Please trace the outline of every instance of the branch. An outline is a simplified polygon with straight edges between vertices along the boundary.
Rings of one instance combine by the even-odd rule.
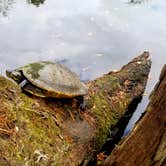
[[[166,132],[165,128],[166,122],[166,65],[165,65],[161,73],[160,78],[158,83],[155,87],[150,97],[150,101],[148,107],[147,105],[146,111],[139,121],[137,123],[131,133],[113,150],[111,154],[106,160],[103,165],[104,166],[134,166],[138,166],[142,165],[147,166],[153,165],[154,166],[162,166],[166,165]]]
[[[148,59],[149,53],[145,51],[143,54],[134,59],[117,72],[111,72],[88,83],[89,91],[86,97],[87,107],[86,111],[82,113],[77,107],[74,100],[56,99],[52,98],[46,99],[41,98],[24,94],[17,85],[3,77],[0,77],[0,140],[0,165],[55,165],[64,166],[68,165],[73,166],[84,165],[95,156],[98,151],[106,141],[111,129],[116,125],[120,118],[124,115],[132,101],[143,94],[146,84],[151,64],[150,60]]]

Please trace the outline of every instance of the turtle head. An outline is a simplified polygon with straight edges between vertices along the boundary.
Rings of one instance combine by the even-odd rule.
[[[11,78],[12,79],[16,82],[19,83],[23,80],[23,76],[21,72],[22,71],[12,70],[6,70],[6,73],[7,77]]]

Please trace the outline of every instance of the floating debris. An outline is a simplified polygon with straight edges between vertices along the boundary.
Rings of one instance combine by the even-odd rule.
[[[90,17],[90,20],[93,21],[95,20],[94,17]]]
[[[49,49],[48,54],[52,55],[56,53],[55,52],[54,50],[50,50]]]
[[[105,55],[101,53],[97,53],[96,56],[100,57]]]
[[[89,70],[90,66],[89,66],[82,68],[82,72],[83,70],[84,72],[88,70]]]
[[[63,42],[61,42],[60,45],[64,46],[66,44]]]
[[[110,27],[112,27],[114,25],[110,23],[110,24],[107,25]]]
[[[104,13],[106,14],[110,14],[110,10],[105,10]]]
[[[127,24],[126,22],[125,27],[127,27],[128,29],[129,25],[128,22]]]
[[[112,10],[117,11],[119,10],[119,8],[115,8]]]
[[[90,32],[86,35],[91,36],[95,35],[94,34],[93,32]]]
[[[62,34],[57,34],[56,33],[55,38],[59,38],[62,37]]]

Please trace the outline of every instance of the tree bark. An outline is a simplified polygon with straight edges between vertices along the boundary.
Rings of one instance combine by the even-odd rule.
[[[146,111],[144,114],[137,123],[131,133],[126,138],[122,140],[120,144],[116,146],[116,148],[112,151],[111,155],[107,158],[103,164],[103,166],[142,166],[140,165],[147,166],[165,166],[166,164],[166,65],[165,65],[162,70],[158,84],[155,87],[152,93],[151,93],[149,105],[147,106]]]
[[[143,54],[134,59],[120,70],[116,72],[111,72],[86,84],[90,89],[85,97],[87,105],[85,112],[82,112],[77,108],[75,100],[56,99],[52,98],[46,99],[28,95],[21,92],[20,88],[12,82],[1,76],[0,79],[0,155],[0,165],[22,166],[23,165],[49,165],[64,166],[68,165],[73,166],[84,165],[95,156],[97,151],[102,147],[110,133],[110,128],[113,128],[121,117],[125,114],[129,105],[135,98],[139,97],[143,94],[146,84],[151,64],[151,62],[148,58],[150,53],[144,52]]]

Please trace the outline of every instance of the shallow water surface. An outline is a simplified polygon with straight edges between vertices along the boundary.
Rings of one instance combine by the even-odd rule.
[[[119,68],[133,58],[146,50],[150,51],[152,62],[151,78],[148,83],[145,93],[149,93],[158,79],[161,68],[165,64],[166,40],[166,25],[165,21],[166,11],[166,2],[162,0],[152,0],[146,1],[141,4],[134,5],[127,3],[127,0],[86,0],[82,1],[74,0],[44,0],[38,1],[38,3],[34,0],[0,0],[0,74],[4,74],[6,69],[11,69],[34,61],[43,60],[47,60],[58,61],[70,67],[71,69],[79,74],[82,80],[88,80],[93,79],[111,70]],[[126,132],[129,130],[146,106],[148,101],[147,95],[144,98],[130,122]]]

